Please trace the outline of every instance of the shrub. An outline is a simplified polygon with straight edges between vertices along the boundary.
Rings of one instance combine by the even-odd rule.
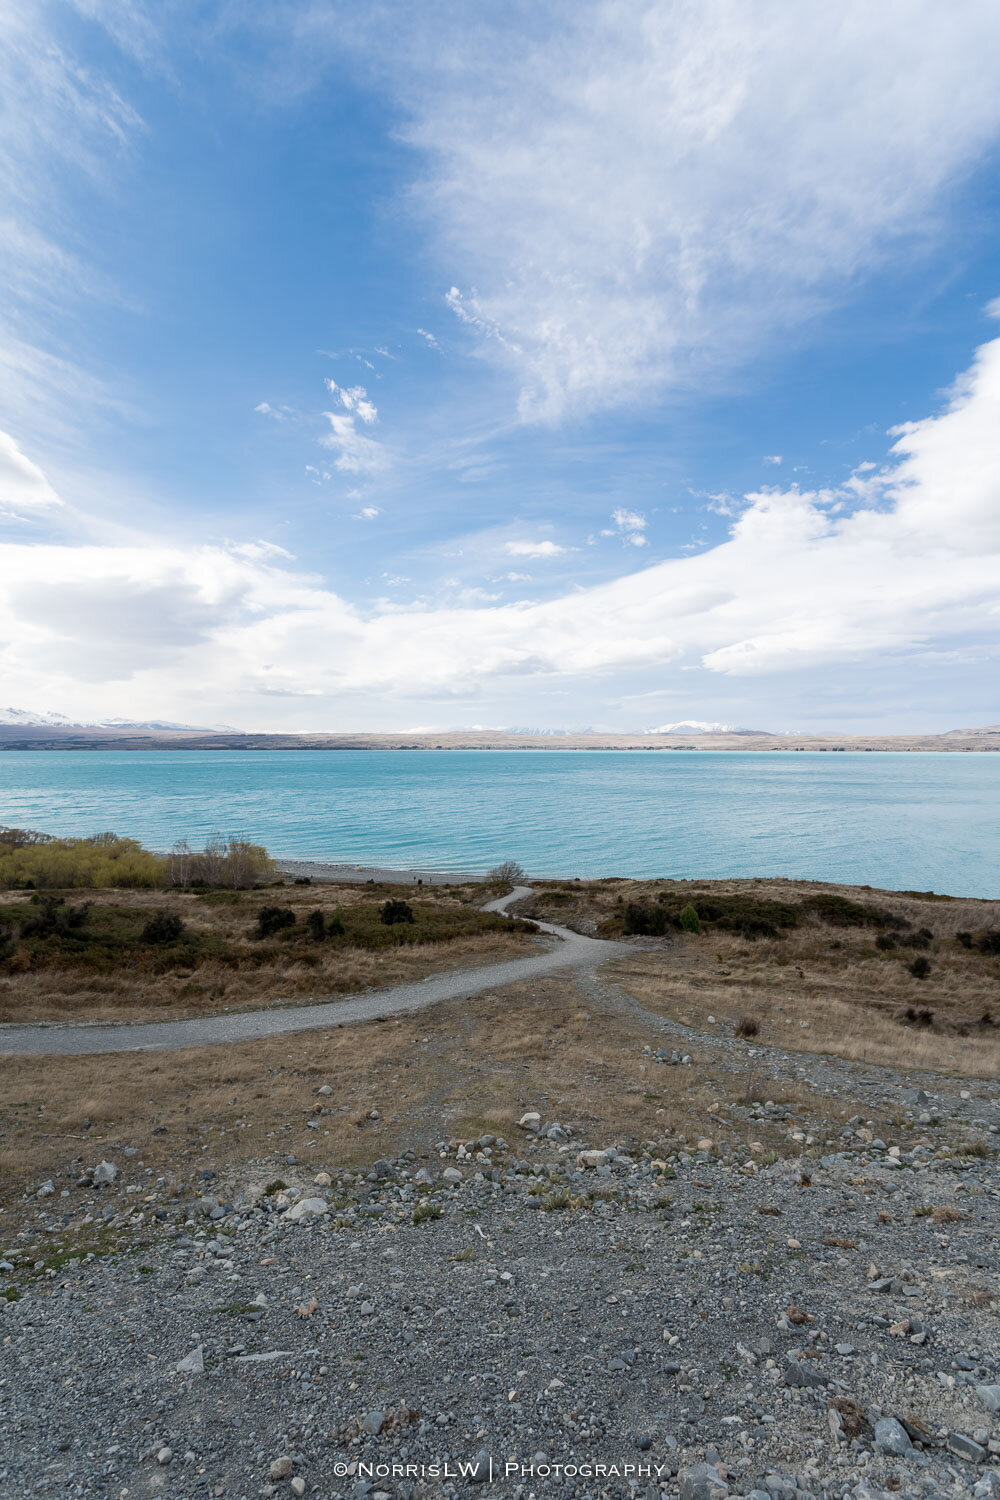
[[[661,936],[678,927],[678,919],[664,905],[660,904],[650,906],[642,902],[631,901],[626,903],[623,920],[623,933],[627,935]]]
[[[346,927],[339,913],[334,913],[329,922],[327,932],[332,936],[344,936],[346,933]]]
[[[64,937],[81,931],[85,923],[89,909],[89,903],[74,907],[67,907],[64,898],[44,897],[39,904],[38,913],[23,923],[20,928],[20,938],[46,938],[55,936]]]
[[[179,940],[185,931],[185,924],[178,915],[160,912],[156,914],[145,923],[141,933],[141,941],[150,944],[167,944]]]
[[[972,933],[965,931],[961,931],[956,934],[956,941],[962,946],[967,949],[971,949],[973,945]]]
[[[682,930],[691,933],[700,933],[702,929],[701,922],[698,912],[692,904],[687,904],[679,914],[679,923]]]
[[[880,932],[877,936],[875,942],[876,948],[883,951],[887,951],[893,949],[897,946],[898,940],[895,933]]]
[[[926,1007],[915,1008],[911,1006],[906,1008],[903,1019],[908,1023],[919,1027],[926,1028],[933,1026],[934,1011]]]
[[[759,1023],[754,1017],[747,1015],[743,1015],[738,1021],[735,1028],[735,1034],[740,1037],[747,1038],[752,1038],[758,1036],[760,1029]]]
[[[868,903],[860,903],[832,892],[821,892],[809,897],[803,904],[804,909],[811,911],[824,922],[838,926],[874,926],[884,928],[904,928],[909,925],[905,919],[887,910]]]
[[[980,936],[976,945],[979,951],[985,954],[993,956],[1000,955],[1000,930],[991,929]]]
[[[60,839],[27,830],[0,828],[0,889],[67,889],[77,887],[155,888],[166,883],[167,862],[146,850],[136,841],[105,833],[86,838]]]
[[[929,961],[926,957],[921,956],[916,958],[907,966],[910,974],[917,979],[924,980],[931,974],[931,965]]]
[[[326,930],[324,914],[319,908],[307,914],[306,925],[311,938],[317,941],[323,941],[326,936]]]
[[[286,929],[293,927],[296,921],[295,914],[291,909],[274,906],[264,906],[259,912],[257,918],[257,931],[256,935],[260,938],[266,938]]]
[[[380,910],[380,920],[384,925],[389,926],[404,923],[413,923],[414,919],[413,910],[409,903],[401,899],[390,899],[383,904]]]

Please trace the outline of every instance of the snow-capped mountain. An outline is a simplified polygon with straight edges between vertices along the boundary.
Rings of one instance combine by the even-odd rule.
[[[72,729],[172,730],[205,732],[208,727],[214,732],[235,732],[228,726],[198,726],[158,720],[134,720],[122,718],[111,718],[93,721],[75,720],[55,711],[36,711],[8,707],[0,709],[0,725],[34,728],[46,727]]]
[[[679,734],[688,735],[711,734],[757,734],[766,732],[724,723],[692,720],[656,726],[644,732],[652,734]]]

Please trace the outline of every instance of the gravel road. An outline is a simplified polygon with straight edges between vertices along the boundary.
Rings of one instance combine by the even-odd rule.
[[[28,1026],[0,1025],[0,1054],[90,1054],[147,1050],[174,1050],[217,1043],[237,1042],[364,1021],[425,1008],[443,1001],[459,999],[561,970],[589,971],[628,950],[621,944],[593,939],[542,921],[536,925],[558,941],[546,950],[529,957],[433,976],[420,981],[301,1005],[223,1014],[163,1023],[96,1023],[81,1025],[44,1024]],[[528,887],[517,887],[506,896],[487,904],[484,910],[499,912],[531,893]]]

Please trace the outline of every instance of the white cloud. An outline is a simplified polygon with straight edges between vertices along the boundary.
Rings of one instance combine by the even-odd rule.
[[[765,464],[777,466],[781,465],[783,461],[782,455],[765,455],[763,461]]]
[[[381,513],[379,508],[372,506],[365,506],[356,514],[355,518],[367,520],[373,520],[378,517]]]
[[[326,412],[322,413],[330,424],[331,432],[320,438],[320,444],[336,453],[334,465],[339,471],[355,473],[373,472],[385,467],[385,456],[381,445],[358,430],[353,415]]]
[[[434,335],[422,328],[417,328],[416,332],[427,342],[428,346],[434,349],[439,349],[440,345]]]
[[[556,0],[542,14],[515,6],[468,12],[448,4],[380,5],[371,28],[357,21],[349,33],[411,116],[404,135],[427,159],[417,197],[435,230],[453,312],[519,379],[521,416],[528,421],[634,402],[750,357],[765,339],[837,301],[882,261],[947,230],[950,192],[979,162],[1000,128],[994,60],[1000,47],[1000,9],[989,0],[942,6],[935,0],[845,0],[835,8],[766,0],[747,7],[723,0],[663,4],[655,0]],[[331,48],[344,46],[343,11],[319,3],[303,33],[314,50],[325,30]]]
[[[294,560],[294,554],[277,544],[261,539],[252,542],[240,543],[230,543],[230,549],[234,554],[256,561],[269,561],[277,559]]]
[[[331,394],[338,399],[346,410],[356,413],[365,424],[372,424],[377,420],[378,412],[374,404],[368,399],[366,390],[363,386],[341,387],[331,378],[327,378],[325,382]]]
[[[18,516],[25,511],[45,511],[61,506],[62,502],[41,470],[23,454],[14,438],[0,430],[0,515]]]
[[[612,512],[614,527],[601,533],[607,536],[620,535],[627,544],[640,548],[647,545],[647,538],[644,533],[648,523],[644,515],[627,508],[619,507]]]
[[[499,679],[591,679],[608,672],[644,667],[663,685],[677,671],[696,666],[729,677],[758,677],[826,666],[850,669],[894,658],[964,659],[971,645],[987,656],[1000,648],[1000,350],[999,338],[982,348],[941,414],[895,430],[889,461],[868,477],[867,491],[768,489],[749,495],[725,542],[554,599],[505,605],[470,595],[465,606],[385,605],[366,615],[256,542],[237,547],[4,545],[0,551],[0,674],[10,701],[48,701],[69,712],[117,711],[125,689],[135,710],[189,720],[198,701],[215,702],[217,718],[239,718],[269,697],[355,694],[451,698]],[[547,557],[557,543],[508,543]]]
[[[75,416],[87,404],[113,404],[100,378],[78,367],[66,353],[68,318],[51,318],[53,305],[65,312],[85,297],[117,301],[128,294],[104,277],[83,255],[66,211],[65,183],[73,182],[78,196],[98,197],[113,190],[134,140],[144,132],[141,119],[99,72],[83,66],[61,42],[54,7],[44,0],[0,4],[0,194],[5,208],[0,228],[0,270],[5,296],[0,335],[0,400],[4,410],[35,430],[63,430],[68,424],[62,402],[71,397]]]
[[[543,559],[550,558],[566,553],[569,549],[549,540],[534,541],[522,540],[507,542],[504,549],[508,555],[522,557]]]

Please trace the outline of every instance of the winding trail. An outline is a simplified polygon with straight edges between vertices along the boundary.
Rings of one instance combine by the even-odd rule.
[[[419,1010],[446,1000],[468,998],[490,990],[566,969],[590,971],[628,950],[622,944],[589,938],[553,924],[538,922],[539,927],[558,941],[546,951],[532,956],[429,977],[419,981],[303,1005],[221,1014],[167,1022],[66,1024],[0,1025],[0,1055],[51,1054],[73,1055],[181,1049],[213,1044],[242,1042],[273,1036],[360,1022]],[[488,911],[503,912],[513,902],[531,894],[530,888],[521,886],[483,908]]]

